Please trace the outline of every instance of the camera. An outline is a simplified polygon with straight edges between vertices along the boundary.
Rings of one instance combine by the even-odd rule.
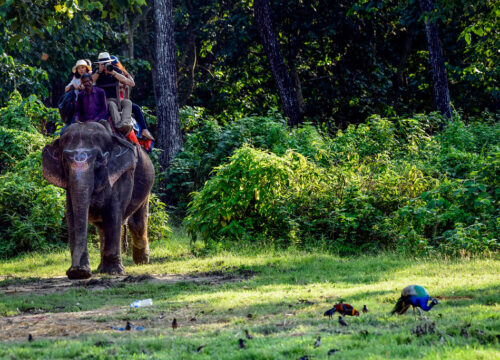
[[[109,72],[111,72],[116,68],[111,64],[107,64],[106,66],[106,70]]]

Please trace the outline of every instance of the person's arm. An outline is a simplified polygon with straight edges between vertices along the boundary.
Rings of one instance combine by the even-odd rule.
[[[108,112],[108,108],[105,93],[104,91],[99,91],[99,96],[98,94],[100,106],[101,111],[99,112],[94,120],[98,121],[102,119],[106,119]]]
[[[111,74],[121,83],[131,87],[135,87],[135,83],[132,77],[127,77],[122,74],[117,73],[119,72],[113,71]]]
[[[104,72],[104,65],[101,63],[99,63],[99,67],[97,71],[96,72],[92,74],[92,77],[93,83],[96,83],[97,79],[98,79],[100,74],[103,72]]]
[[[73,78],[69,84],[65,87],[65,92],[72,91],[70,90],[75,90],[76,88],[75,83],[75,79],[73,76]]]

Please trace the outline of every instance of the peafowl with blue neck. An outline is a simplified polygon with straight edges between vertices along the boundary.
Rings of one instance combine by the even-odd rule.
[[[391,313],[392,314],[396,313],[399,315],[406,313],[410,306],[413,306],[413,311],[415,315],[415,308],[419,308],[426,312],[436,305],[439,304],[438,300],[430,297],[428,291],[424,287],[417,285],[410,285],[403,289],[400,297]],[[419,313],[420,316],[420,310]]]

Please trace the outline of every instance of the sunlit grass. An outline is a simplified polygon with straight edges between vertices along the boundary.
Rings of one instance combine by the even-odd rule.
[[[122,310],[99,316],[92,316],[90,321],[120,325],[126,320],[145,327],[147,331],[126,333],[108,331],[48,340],[41,337],[31,344],[24,341],[0,343],[0,358],[117,358],[214,359],[295,359],[307,354],[312,358],[326,359],[329,348],[339,349],[334,358],[355,359],[419,358],[428,359],[498,359],[500,326],[500,261],[493,259],[446,260],[435,258],[402,258],[396,254],[383,254],[375,256],[344,257],[295,250],[283,251],[237,251],[194,257],[189,245],[189,239],[180,231],[172,240],[152,244],[151,265],[135,266],[129,256],[125,256],[124,263],[128,274],[194,274],[217,271],[238,276],[232,281],[216,283],[196,283],[185,281],[173,284],[142,282],[96,291],[79,288],[56,294],[0,295],[0,311],[5,315],[16,315],[18,309],[33,308],[51,312],[70,312],[106,308]],[[395,316],[388,315],[403,287],[414,283],[423,285],[442,302],[426,315],[447,335],[442,340],[437,333],[417,337],[410,332],[416,325],[413,315]],[[3,283],[27,281],[36,278],[63,276],[70,264],[69,250],[48,254],[34,254],[0,262],[0,276],[8,278]],[[365,303],[371,311],[357,318],[348,318],[349,328],[340,328],[335,317],[330,322],[322,313],[340,299],[361,309]],[[127,306],[132,300],[153,297],[154,307],[128,311]],[[248,329],[256,338],[247,341],[248,350],[238,349],[238,338],[244,338],[243,329]],[[97,267],[99,255],[96,248],[91,248],[92,269]],[[174,334],[169,323],[175,316],[181,326]],[[312,345],[319,334],[324,344],[315,350]],[[461,335],[461,331],[468,323],[469,338]],[[243,273],[254,274],[249,279],[237,277]],[[195,351],[202,344],[206,345],[201,354]],[[299,299],[309,300],[310,304],[299,303]]]

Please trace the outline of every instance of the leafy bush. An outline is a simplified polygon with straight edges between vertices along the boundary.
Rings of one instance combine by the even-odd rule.
[[[199,192],[194,192],[185,223],[190,233],[198,234],[211,245],[226,241],[255,241],[263,238],[278,245],[321,246],[343,253],[357,253],[361,250],[397,249],[415,252],[439,251],[452,255],[461,255],[498,250],[499,200],[499,127],[496,122],[489,120],[466,124],[460,121],[452,121],[440,134],[431,135],[440,119],[437,114],[388,119],[374,116],[359,126],[351,126],[331,138],[308,126],[280,133],[279,141],[261,141],[265,137],[252,136],[254,147],[257,142],[264,151],[245,146],[234,152],[227,162],[218,167]],[[249,127],[241,126],[236,130],[232,126],[221,132],[236,145]],[[266,133],[270,132],[272,119],[266,119]],[[288,147],[296,150],[282,151]]]
[[[151,242],[157,239],[167,240],[170,236],[172,231],[168,225],[168,220],[169,216],[166,210],[166,206],[156,195],[152,194],[149,201],[149,207],[148,230],[148,237]]]
[[[20,160],[24,158],[29,154],[42,148],[46,144],[47,140],[44,136],[36,132],[29,132],[20,130],[10,129],[0,126],[0,173],[8,169]]]
[[[24,99],[22,97],[18,91],[13,91],[10,96],[9,101],[7,106],[0,109],[0,125],[7,128],[20,130],[33,133],[37,132],[41,133],[45,133],[46,124],[49,122],[55,123],[60,122],[60,118],[56,109],[46,107],[35,95],[31,95]]]
[[[0,176],[0,253],[4,257],[9,257],[25,251],[41,250],[65,243],[66,239],[63,234],[65,205],[65,191],[49,184],[42,178],[41,169],[41,150],[31,154],[24,160],[18,163],[11,171]]]
[[[283,117],[278,112],[269,112],[267,116],[250,116],[237,119],[225,126],[214,117],[206,116],[200,108],[185,108],[181,113],[182,124],[185,134],[183,148],[165,174],[168,185],[167,189],[171,194],[174,203],[176,203],[180,212],[184,212],[190,199],[189,194],[194,191],[198,191],[211,176],[214,168],[226,162],[235,151],[245,144],[251,145],[257,148],[270,151],[282,156],[288,149],[292,149],[316,161],[324,161],[329,147],[324,138],[312,124],[307,124],[290,132]]]

